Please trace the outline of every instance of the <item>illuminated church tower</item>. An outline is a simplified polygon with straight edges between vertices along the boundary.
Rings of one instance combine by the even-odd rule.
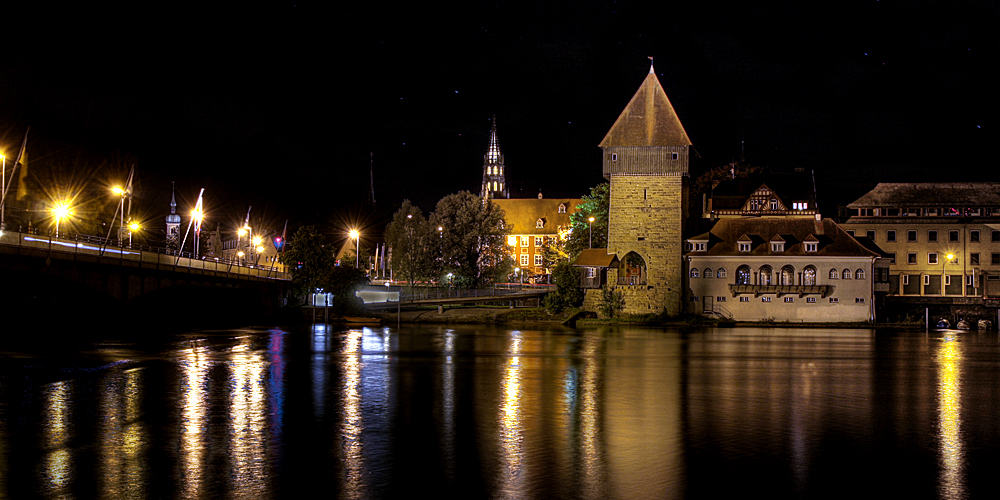
[[[481,195],[484,199],[501,198],[509,198],[509,192],[505,182],[504,165],[503,156],[499,148],[496,131],[496,120],[494,115],[487,152],[484,157],[483,174],[483,179],[481,189]]]
[[[610,182],[608,254],[615,254],[621,264],[613,281],[611,271],[608,275],[609,283],[622,291],[625,299],[625,313],[646,313],[663,311],[674,316],[681,311],[682,289],[682,222],[689,154],[692,144],[651,66],[649,72],[640,87],[600,144],[603,151],[603,174]]]
[[[166,247],[170,250],[178,250],[180,242],[179,239],[180,238],[179,229],[181,222],[181,217],[176,214],[176,200],[174,187],[172,182],[172,195],[170,205],[170,213],[166,217]]]

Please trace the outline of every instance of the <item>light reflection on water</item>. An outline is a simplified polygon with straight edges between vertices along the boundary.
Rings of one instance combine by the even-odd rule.
[[[850,492],[847,475],[857,484],[880,477],[885,486],[870,486],[872,495],[903,489],[906,497],[975,498],[974,464],[989,460],[1000,396],[988,375],[1000,373],[1000,339],[994,334],[907,333],[879,336],[869,331],[758,330],[748,329],[693,331],[620,328],[594,332],[445,328],[399,331],[388,328],[347,330],[318,325],[304,332],[250,331],[188,336],[145,358],[157,361],[73,367],[25,382],[21,392],[4,377],[0,448],[7,453],[0,497],[209,498],[280,498],[322,485],[325,496],[347,498],[397,497],[429,488],[442,488],[443,496],[578,498],[712,498],[764,487],[775,497],[812,497]],[[16,434],[29,435],[33,448],[25,451]],[[19,464],[8,457],[32,457]]]

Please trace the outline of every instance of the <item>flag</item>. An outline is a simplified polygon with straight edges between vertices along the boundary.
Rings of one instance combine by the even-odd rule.
[[[19,159],[20,167],[20,171],[18,179],[18,186],[16,200],[22,200],[27,194],[27,168],[28,164],[27,153],[25,147],[27,138],[26,134]]]

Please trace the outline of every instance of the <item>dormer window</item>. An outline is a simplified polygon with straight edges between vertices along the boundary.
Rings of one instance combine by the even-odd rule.
[[[558,207],[558,212],[559,214],[563,214],[566,213],[566,205],[564,204],[560,204]]]
[[[805,245],[805,251],[808,252],[816,252],[817,250],[818,244],[815,242],[806,242]]]
[[[540,218],[536,222],[536,228],[543,228],[544,226],[544,220]]]
[[[694,250],[700,252],[705,251],[705,243],[703,242],[696,242],[694,245]]]
[[[771,251],[774,252],[783,252],[784,250],[784,242],[772,242],[771,245]]]
[[[750,252],[751,250],[751,246],[750,242],[739,242],[738,244],[740,253],[741,252]]]

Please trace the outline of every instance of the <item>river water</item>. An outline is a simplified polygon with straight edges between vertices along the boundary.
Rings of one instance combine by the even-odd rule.
[[[59,348],[43,345],[0,353],[0,498],[384,498],[715,498],[752,495],[774,498],[995,498],[1000,444],[1000,342],[997,333],[798,329],[658,329],[621,327],[596,330],[515,330],[484,327],[418,327],[356,329],[316,325],[292,329],[257,328],[160,336],[139,342],[100,340]]]

